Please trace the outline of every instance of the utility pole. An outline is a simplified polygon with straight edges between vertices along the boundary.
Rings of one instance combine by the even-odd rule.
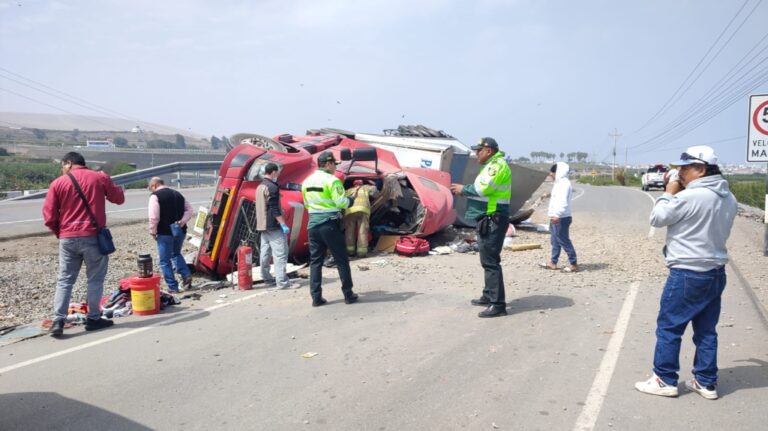
[[[609,136],[614,138],[614,145],[612,153],[613,157],[612,174],[612,181],[615,181],[615,177],[616,155],[616,145],[618,138],[619,137],[623,135],[617,133],[617,129],[615,128],[614,127],[614,131],[611,135],[610,133]]]

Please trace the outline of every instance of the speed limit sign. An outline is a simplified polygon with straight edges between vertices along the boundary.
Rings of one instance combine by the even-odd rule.
[[[747,152],[747,162],[768,162],[768,95],[752,95],[750,98],[749,121],[748,145]]]

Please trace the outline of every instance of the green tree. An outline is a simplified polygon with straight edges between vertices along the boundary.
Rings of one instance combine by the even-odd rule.
[[[7,150],[5,148],[1,147],[0,148],[0,156],[9,156],[9,154]]]
[[[113,144],[117,147],[126,147],[128,146],[128,142],[126,138],[118,136],[113,139]]]
[[[222,145],[222,141],[216,136],[211,136],[210,142],[213,149],[217,149],[221,147]]]
[[[175,148],[183,149],[186,148],[186,144],[184,136],[180,135],[181,134],[176,134],[175,137]]]
[[[175,148],[175,144],[171,142],[160,139],[155,139],[151,140],[148,140],[146,144],[147,148],[157,148],[170,149]]]
[[[31,130],[32,131],[36,139],[41,140],[47,139],[46,138],[47,136],[45,132],[42,130],[35,128]]]

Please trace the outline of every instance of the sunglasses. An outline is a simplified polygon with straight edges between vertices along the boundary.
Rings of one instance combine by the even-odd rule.
[[[681,162],[682,161],[691,160],[696,160],[701,162],[705,164],[706,165],[708,165],[709,164],[705,161],[699,158],[692,156],[686,152],[683,152],[680,157]]]

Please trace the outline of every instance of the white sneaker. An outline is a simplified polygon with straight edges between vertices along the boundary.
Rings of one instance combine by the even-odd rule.
[[[299,283],[295,282],[289,282],[288,284],[284,285],[280,285],[275,288],[281,290],[293,289],[297,289],[301,287],[301,285]]]
[[[714,400],[718,399],[718,395],[716,389],[714,385],[706,386],[706,387],[699,384],[699,382],[695,378],[684,382],[686,387],[690,391],[695,392],[702,396],[704,399]]]
[[[678,389],[676,386],[672,386],[665,383],[654,373],[648,380],[635,383],[635,387],[638,391],[654,395],[670,397],[674,397],[678,396]]]

